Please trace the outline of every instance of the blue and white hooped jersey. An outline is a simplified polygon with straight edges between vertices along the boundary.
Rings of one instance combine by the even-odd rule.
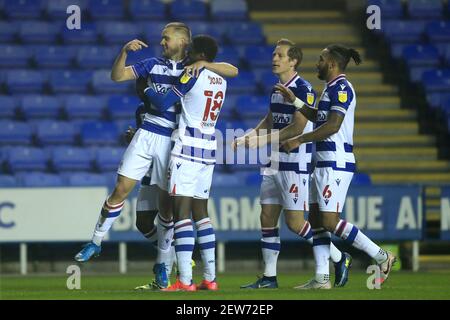
[[[177,82],[184,69],[186,60],[180,61],[179,62],[163,58],[158,58],[154,57],[139,62],[131,66],[136,78],[141,77],[147,79],[148,85],[152,87],[155,91],[161,94],[164,94],[172,88]],[[176,129],[179,119],[180,112],[181,112],[179,104],[175,104],[166,111],[162,112],[155,107],[151,107],[144,119],[143,128],[158,133],[168,136],[171,136],[173,130]]]
[[[341,74],[335,79],[327,83],[318,103],[318,109],[317,120],[315,123],[315,129],[327,122],[330,112],[336,112],[343,116],[344,119],[338,132],[332,135],[323,141],[316,142],[313,156],[314,162],[316,167],[331,167],[336,170],[354,172],[355,170],[355,158],[353,152],[353,140],[354,116],[356,105],[356,96],[352,84],[346,79],[345,74]]]
[[[174,148],[172,150],[172,155],[183,159],[206,164],[213,164],[216,162],[215,153],[217,146],[217,142],[215,138],[215,126],[218,119],[221,108],[224,102],[227,85],[226,80],[219,75],[206,69],[202,69],[197,79],[186,74],[180,77],[178,84],[174,85],[172,89],[181,99],[182,109],[178,129],[178,135],[176,136]]]
[[[288,155],[281,147],[279,154],[279,171],[295,171],[299,173],[309,173],[311,166],[312,143],[306,143],[293,150]],[[295,112],[298,112],[293,104],[286,101],[280,93],[273,91],[271,95],[270,109],[272,116],[273,129],[281,130],[291,123]],[[286,83],[284,85],[293,91],[296,97],[309,106],[314,106],[316,98],[316,94],[310,83],[296,74],[293,78]],[[313,130],[313,123],[308,120],[303,131],[304,134]]]

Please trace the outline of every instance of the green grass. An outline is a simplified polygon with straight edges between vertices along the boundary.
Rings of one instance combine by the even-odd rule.
[[[196,292],[192,293],[178,292],[171,293],[165,292],[137,292],[132,289],[147,282],[149,277],[132,275],[87,275],[81,277],[81,290],[68,290],[66,286],[67,276],[0,276],[0,299],[127,299],[138,300],[142,299],[161,300],[184,300],[188,299],[211,300],[217,300],[256,299],[262,301],[266,300],[319,299],[425,299],[450,299],[450,271],[434,272],[393,272],[388,280],[380,290],[368,290],[366,286],[367,275],[360,271],[353,271],[346,287],[329,290],[311,291],[300,291],[292,289],[293,286],[306,282],[311,274],[282,274],[278,276],[280,289],[241,290],[239,286],[256,280],[254,274],[224,274],[218,276],[221,291],[215,292]],[[199,276],[195,275],[198,281]]]

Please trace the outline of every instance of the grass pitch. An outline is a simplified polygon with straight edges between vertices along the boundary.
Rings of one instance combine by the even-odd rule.
[[[299,300],[316,299],[320,300],[353,299],[377,300],[382,299],[450,299],[450,271],[432,272],[393,272],[388,280],[380,290],[369,290],[366,286],[368,275],[356,270],[350,273],[350,279],[346,287],[329,290],[309,291],[294,290],[293,286],[304,283],[311,277],[311,273],[282,274],[278,275],[279,289],[244,290],[239,288],[240,285],[249,283],[255,280],[255,274],[222,274],[218,276],[220,291],[216,292],[208,292],[202,291],[190,293],[180,292],[133,291],[134,287],[149,282],[149,277],[144,275],[85,275],[81,277],[81,290],[68,290],[66,284],[68,275],[56,276],[0,276],[0,299],[61,299],[88,300],[101,299],[140,300],[144,299],[153,300],[242,300]],[[199,280],[201,276],[195,275],[195,280]]]

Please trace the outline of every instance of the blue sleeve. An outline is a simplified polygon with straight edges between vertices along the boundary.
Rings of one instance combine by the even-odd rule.
[[[337,112],[343,116],[345,116],[346,113],[350,104],[353,100],[353,92],[349,86],[343,83],[341,84],[336,84],[334,90],[329,92],[330,103],[331,107],[330,106],[330,111]]]
[[[149,87],[144,91],[146,98],[150,104],[152,104],[157,107],[160,111],[165,111],[167,110],[177,102],[180,101],[180,97],[171,89],[165,94],[160,94],[155,91],[151,88]]]
[[[151,71],[153,67],[156,63],[156,59],[154,58],[150,58],[138,62],[135,64],[131,66],[136,78],[142,77],[143,78],[147,78]]]
[[[299,99],[305,104],[311,107],[314,107],[316,101],[316,97],[317,97],[316,93],[311,86],[303,85],[300,86],[295,88],[291,88],[295,96]]]
[[[192,77],[190,76],[186,73],[184,73],[178,80],[176,84],[172,87],[172,90],[181,98],[190,91],[195,84],[198,78]]]

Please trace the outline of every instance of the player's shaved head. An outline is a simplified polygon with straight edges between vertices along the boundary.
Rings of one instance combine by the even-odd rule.
[[[191,31],[189,27],[185,24],[181,22],[170,22],[172,23],[168,23],[164,28],[164,29],[168,29],[171,28],[175,33],[184,38],[187,42],[188,44],[191,40]]]
[[[294,67],[296,70],[299,67],[302,61],[303,55],[301,48],[292,41],[288,39],[282,38],[284,39],[280,39],[277,43],[277,46],[286,46],[289,48],[287,53],[288,57],[292,60],[297,60],[297,62]]]

